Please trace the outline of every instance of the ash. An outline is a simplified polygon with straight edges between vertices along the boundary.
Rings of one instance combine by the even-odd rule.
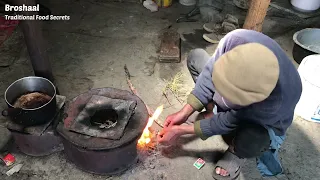
[[[164,156],[162,156],[160,149],[156,148],[147,148],[141,149],[141,147],[139,151],[138,149],[138,155],[139,159],[137,163],[123,174],[118,176],[111,176],[107,179],[117,179],[138,180],[145,179],[152,180],[164,180],[171,179],[168,176],[167,172],[168,166],[169,165],[166,161]]]

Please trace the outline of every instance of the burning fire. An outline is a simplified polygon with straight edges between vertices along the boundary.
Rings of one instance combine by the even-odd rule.
[[[163,110],[163,105],[161,106],[159,106],[154,113],[152,117],[149,117],[147,125],[143,131],[143,132],[139,140],[138,141],[138,145],[140,146],[144,146],[151,142],[152,134],[149,129],[152,125],[154,121],[154,120],[158,119],[158,118]]]

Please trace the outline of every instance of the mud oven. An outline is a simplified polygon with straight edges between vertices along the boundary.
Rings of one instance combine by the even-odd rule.
[[[133,164],[137,162],[138,157],[137,152],[137,143],[148,121],[149,116],[145,105],[142,100],[128,91],[111,88],[101,88],[99,89],[94,89],[79,95],[69,102],[66,103],[64,110],[58,111],[61,116],[57,116],[48,124],[33,127],[21,128],[10,121],[8,128],[13,133],[16,144],[23,153],[33,156],[38,156],[47,155],[63,148],[66,158],[80,169],[87,172],[104,175],[110,175],[119,173],[124,171]],[[58,103],[59,99],[57,95],[57,105],[61,106],[64,102]],[[46,148],[41,148],[42,144]],[[29,132],[25,131],[29,128]]]

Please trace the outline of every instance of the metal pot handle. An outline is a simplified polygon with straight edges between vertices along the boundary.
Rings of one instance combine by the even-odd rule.
[[[22,109],[20,108],[10,108],[3,110],[2,113],[2,115],[6,117],[10,116],[8,117],[13,117],[18,115],[22,113]]]

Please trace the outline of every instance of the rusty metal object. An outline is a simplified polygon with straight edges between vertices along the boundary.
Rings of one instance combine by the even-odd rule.
[[[12,134],[16,145],[18,146],[21,152],[28,155],[37,157],[49,155],[53,153],[58,152],[63,150],[63,147],[60,136],[54,134],[54,130],[51,128],[46,130],[43,134],[39,136],[39,135],[26,134],[19,132],[15,131],[11,131]]]
[[[66,139],[76,145],[81,147],[85,147],[89,150],[104,150],[113,149],[122,146],[135,140],[141,136],[142,132],[146,125],[148,120],[148,113],[145,105],[141,99],[135,95],[131,94],[129,91],[121,90],[113,88],[102,88],[98,89],[93,89],[85,93],[81,94],[72,100],[67,106],[65,110],[65,113],[67,116],[63,124],[60,123],[57,128],[58,133]],[[70,125],[74,118],[81,112],[85,105],[90,99],[94,95],[105,96],[111,98],[129,100],[133,100],[137,102],[137,105],[134,113],[131,117],[124,131],[123,137],[119,140],[113,140],[101,138],[94,137],[90,137],[69,131],[65,127]]]
[[[136,105],[135,101],[109,98],[104,96],[93,95],[89,101],[85,106],[85,107],[72,122],[72,125],[69,127],[67,127],[68,130],[80,133],[85,135],[110,139],[116,140],[121,138],[130,118],[134,112]],[[113,121],[115,122],[114,127],[106,129],[102,127],[103,123],[106,123],[112,119],[111,114],[114,114]],[[109,124],[113,124],[112,120]]]
[[[171,29],[167,29],[169,30],[164,31],[162,35],[162,39],[160,49],[159,61],[162,62],[174,62],[179,63],[180,61],[180,37],[179,33],[175,30]]]
[[[57,127],[57,131],[62,137],[65,151],[67,158],[79,168],[85,171],[97,174],[106,174],[110,175],[119,173],[125,170],[137,161],[137,148],[136,150],[137,141],[140,137],[148,121],[148,112],[144,103],[138,96],[132,94],[128,91],[111,88],[102,88],[100,89],[93,89],[74,98],[67,106],[66,111],[67,116],[63,123],[60,123]],[[83,109],[93,95],[103,96],[116,99],[130,100],[137,102],[136,108],[127,125],[121,138],[117,140],[87,136],[67,130],[67,128]]]

